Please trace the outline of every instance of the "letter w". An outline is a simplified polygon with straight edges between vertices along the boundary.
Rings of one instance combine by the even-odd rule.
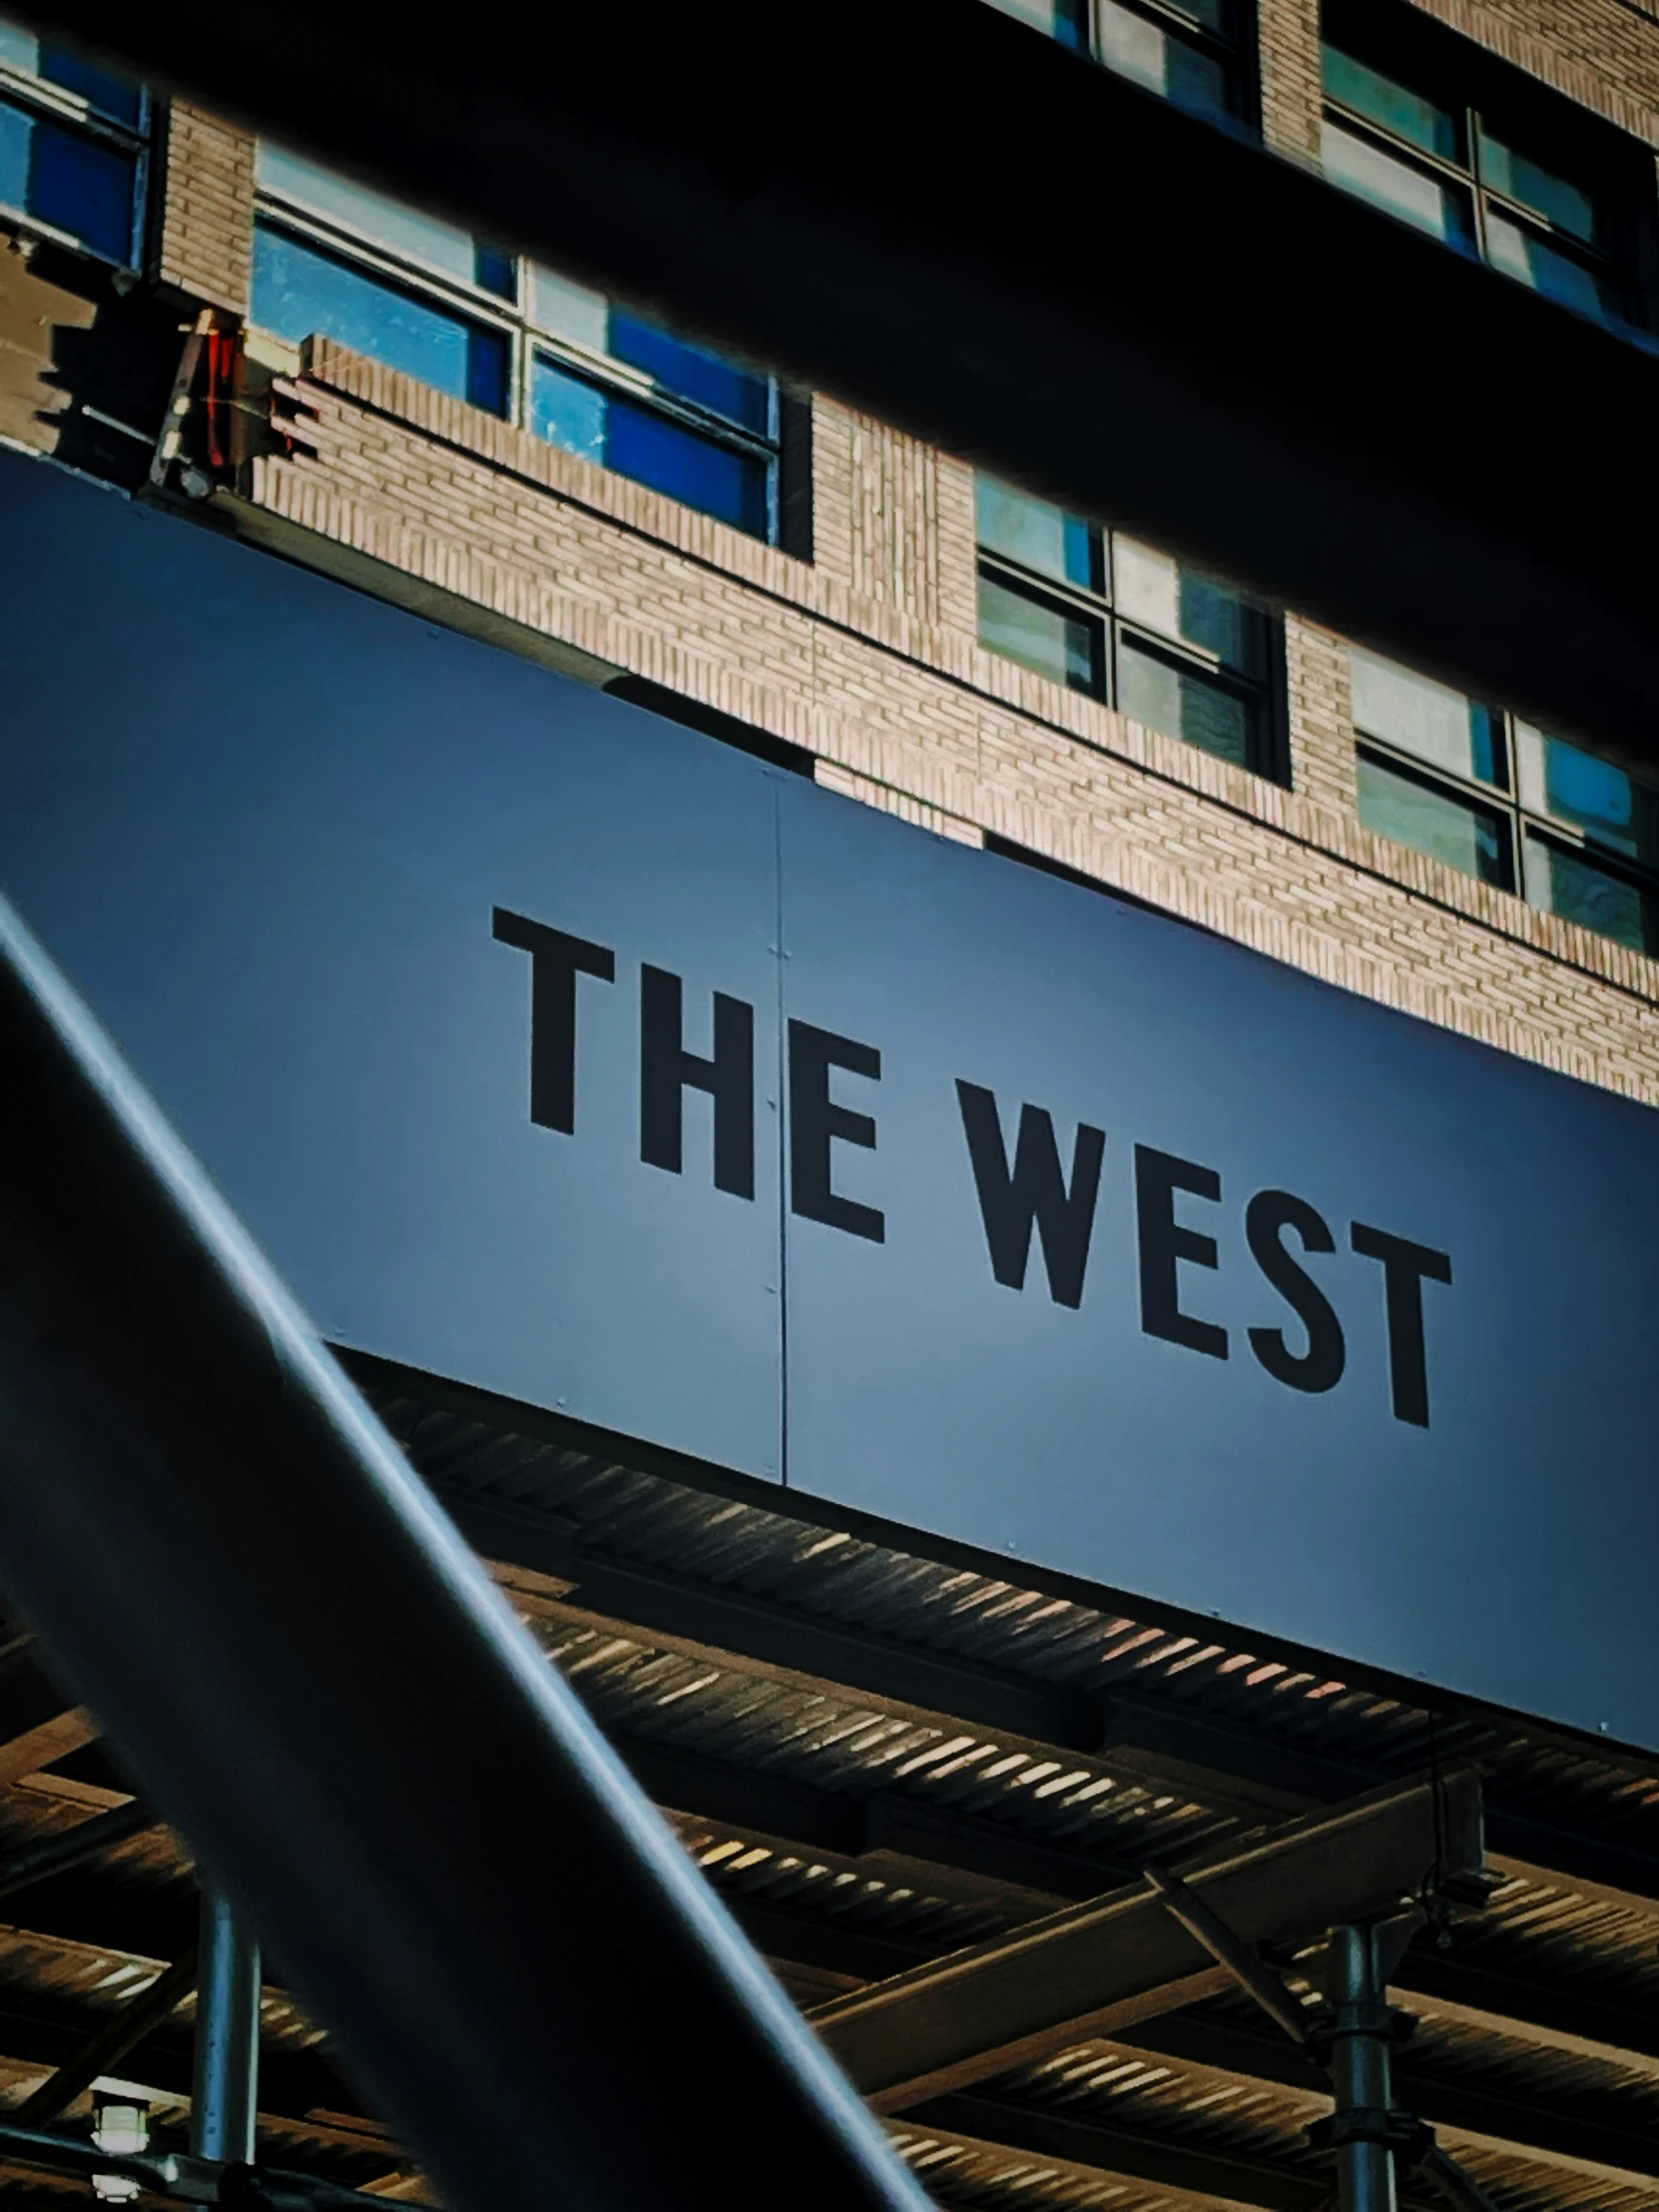
[[[988,1090],[958,1079],[956,1087],[995,1281],[1016,1291],[1024,1288],[1033,1224],[1040,1235],[1053,1302],[1075,1309],[1080,1307],[1105,1143],[1103,1131],[1080,1122],[1076,1133],[1069,1193],[1063,1176],[1049,1112],[1029,1104],[1022,1105],[1014,1165],[1010,1175],[995,1096]]]

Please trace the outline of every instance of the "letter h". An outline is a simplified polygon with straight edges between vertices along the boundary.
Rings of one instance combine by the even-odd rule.
[[[682,978],[648,964],[642,966],[641,1005],[640,1159],[675,1174],[683,1172],[683,1091],[689,1087],[707,1092],[714,1105],[714,1183],[720,1190],[752,1201],[755,1195],[754,1082],[754,1016],[751,1004],[719,992],[714,993],[714,1052],[708,1059],[685,1051],[682,1040]]]

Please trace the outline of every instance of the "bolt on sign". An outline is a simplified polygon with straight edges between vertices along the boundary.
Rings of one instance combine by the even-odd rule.
[[[1359,999],[1182,923],[912,829],[585,687],[39,465],[0,455],[8,677],[0,781],[0,876],[330,1340],[1031,1566],[1659,1748],[1659,1645],[1650,1598],[1659,1531],[1649,1420],[1652,1319],[1659,1311],[1659,1115]]]

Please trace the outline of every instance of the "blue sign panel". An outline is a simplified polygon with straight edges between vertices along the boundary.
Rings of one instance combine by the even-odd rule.
[[[594,692],[34,463],[0,458],[0,574],[10,659],[0,778],[0,880],[79,984],[328,1338],[989,1550],[1553,1718],[1659,1747],[1659,1639],[1648,1625],[1659,1532],[1645,1387],[1659,1291],[1659,1116],[1342,993],[1178,922],[928,836]]]

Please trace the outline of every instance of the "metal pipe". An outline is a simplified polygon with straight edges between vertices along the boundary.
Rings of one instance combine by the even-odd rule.
[[[242,2165],[255,2158],[259,2071],[262,1981],[260,1945],[222,1891],[209,1881],[202,1889],[190,2143],[194,2155]]]
[[[786,2170],[793,2212],[924,2212],[920,2191],[688,1859],[51,963],[0,900],[0,1557],[13,1598],[163,1814],[208,1865],[448,2202],[483,2212],[543,2212],[551,2191],[570,2212],[772,2212]]]
[[[1335,2099],[1334,2128],[1340,2212],[1395,2212],[1394,2158],[1384,2130],[1391,2105],[1391,2017],[1375,1927],[1347,1926],[1332,1931],[1327,1956],[1327,1997],[1332,2011],[1331,2070]]]

